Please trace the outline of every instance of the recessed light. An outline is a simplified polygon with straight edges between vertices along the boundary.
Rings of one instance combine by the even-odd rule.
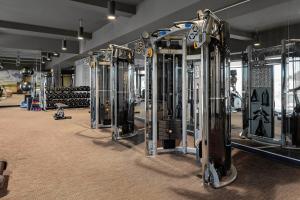
[[[82,19],[80,19],[79,22],[80,24],[78,32],[78,38],[77,36],[78,40],[83,40],[84,38],[84,29],[82,23]]]
[[[116,2],[112,0],[109,0],[108,3],[107,8],[108,6],[108,12],[107,19],[110,20],[115,20],[116,18],[115,14],[116,8]]]
[[[62,40],[62,48],[60,48],[64,51],[68,50],[67,49],[67,42],[64,38],[64,40]]]
[[[107,19],[111,20],[115,20],[116,18],[116,16],[110,15],[109,16],[108,14]]]

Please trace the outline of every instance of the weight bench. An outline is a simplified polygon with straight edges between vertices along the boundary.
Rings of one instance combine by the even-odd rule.
[[[68,106],[68,105],[60,103],[56,103],[55,105],[57,109],[57,110],[53,117],[55,120],[69,119],[73,119],[72,118],[71,116],[65,116],[64,112],[64,108],[67,108]]]

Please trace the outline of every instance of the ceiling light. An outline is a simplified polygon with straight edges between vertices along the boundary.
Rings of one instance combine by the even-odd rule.
[[[254,38],[254,44],[253,45],[257,47],[261,45],[259,40],[259,36],[257,32]]]
[[[41,62],[43,64],[45,64],[45,60],[44,57],[42,57]]]
[[[60,48],[64,51],[68,50],[67,49],[67,42],[64,38],[62,41],[62,48]]]
[[[17,67],[21,65],[21,60],[19,55],[18,54],[16,61],[16,65]]]
[[[53,52],[53,56],[55,57],[59,57],[59,54],[57,52]]]
[[[46,61],[47,59],[47,61],[51,61],[51,57],[49,53],[47,53]]]
[[[80,19],[79,22],[80,24],[78,32],[78,40],[83,40],[84,38],[84,29],[82,23],[82,19]]]
[[[255,42],[254,45],[254,46],[258,46],[257,47],[261,45],[259,42]]]
[[[116,2],[112,0],[109,0],[108,3],[108,12],[107,19],[110,20],[115,20],[116,18],[115,14],[116,8]]]
[[[108,14],[107,19],[111,20],[115,20],[116,18],[116,17],[112,15],[109,15]]]

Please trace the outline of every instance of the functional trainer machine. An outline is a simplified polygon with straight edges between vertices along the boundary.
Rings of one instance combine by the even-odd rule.
[[[244,120],[243,135],[250,139],[251,139],[272,144],[277,144],[283,146],[296,146],[300,145],[299,141],[297,139],[300,135],[294,128],[294,117],[298,115],[299,98],[298,100],[299,81],[297,81],[297,71],[299,67],[300,61],[298,58],[300,55],[300,42],[296,40],[283,40],[281,45],[264,49],[254,49],[251,45],[247,49],[247,56],[243,58],[247,69],[243,70],[244,76],[248,79],[243,81],[246,93],[243,98],[245,102],[243,110],[247,112],[243,119]],[[282,105],[281,110],[278,114],[282,116],[280,121],[281,125],[281,131],[275,134],[274,125],[274,103],[273,75],[274,65],[281,67],[281,101]]]
[[[91,64],[91,128],[97,128],[112,127],[112,139],[117,140],[132,137],[136,135],[134,128],[134,60],[133,51],[130,49],[122,46],[114,45],[110,45],[108,49],[98,51],[94,53]]]
[[[273,92],[274,88],[273,83],[273,67],[274,59],[272,64],[265,59],[268,53],[268,50],[254,50],[252,46],[249,46],[247,49],[248,56],[244,62],[248,62],[248,68],[247,72],[247,77],[248,83],[247,87],[250,98],[247,99],[249,107],[248,117],[244,120],[249,120],[248,125],[249,125],[246,129],[244,135],[247,130],[247,137],[252,138],[263,139],[267,141],[274,139],[274,125],[273,112],[274,108],[273,101],[274,103],[273,97],[274,98]]]
[[[193,148],[187,148],[187,115],[190,115],[193,122],[194,152],[197,156],[201,157],[203,181],[217,188],[224,186],[232,182],[236,179],[237,172],[231,161],[230,90],[230,78],[229,55],[228,43],[229,39],[229,26],[208,10],[198,12],[198,19],[193,21],[176,23],[172,28],[168,29],[160,30],[151,35],[147,43],[148,48],[146,59],[146,89],[145,108],[146,112],[145,129],[146,151],[147,155],[155,155],[161,152],[174,152],[191,153]],[[192,76],[189,76],[189,71],[193,71]],[[189,107],[192,107],[191,112],[187,112]],[[186,84],[186,80],[190,80],[190,84]]]
[[[146,155],[154,155],[165,152],[179,152],[184,154],[188,153],[197,155],[197,160],[200,160],[199,151],[199,145],[196,144],[199,139],[194,133],[193,84],[193,65],[192,61],[188,62],[187,49],[188,51],[186,36],[195,22],[191,21],[177,22],[171,27],[167,29],[161,29],[154,32],[150,35],[144,37],[147,49],[146,56],[146,67],[145,72],[146,79],[145,106],[146,112],[145,127]]]
[[[111,127],[112,120],[111,103],[111,58],[112,60],[111,53],[111,49],[105,49],[94,53],[92,57],[90,67],[91,65],[91,127],[95,129],[96,128],[102,128]]]
[[[203,178],[204,182],[212,185],[213,187],[218,188],[229,184],[235,180],[237,175],[237,171],[231,161],[231,143],[230,106],[230,73],[229,58],[230,54],[229,49],[229,25],[225,22],[221,20],[208,9],[203,12],[199,10],[198,15],[199,23],[194,24],[188,38],[194,38],[194,47],[201,50],[200,65],[195,66],[195,80],[196,90],[195,105],[197,114],[195,131],[200,131],[202,136],[202,160],[201,158]]]
[[[131,49],[121,46],[114,45],[110,45],[111,55],[111,88],[112,92],[111,99],[112,121],[112,130],[113,128],[112,139],[117,140],[132,137],[136,135],[134,127],[134,64],[134,59],[133,52]]]
[[[289,40],[282,40],[282,44],[277,46],[261,49],[255,49],[251,46],[248,47],[246,53],[243,57],[243,91],[245,91],[243,94],[243,132],[240,134],[247,140],[236,138],[234,140],[233,145],[238,148],[249,151],[280,160],[300,165],[300,131],[299,127],[300,117],[299,90],[300,86],[299,82],[300,60],[300,40],[294,39]],[[281,82],[281,90],[279,96],[281,108],[279,112],[275,110],[274,99],[275,99],[273,74],[275,67],[280,68]]]

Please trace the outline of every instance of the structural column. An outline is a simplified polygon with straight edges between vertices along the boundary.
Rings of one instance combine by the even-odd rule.
[[[54,83],[54,87],[61,87],[62,85],[61,70],[61,66],[59,65],[54,67],[53,68],[53,73]]]

